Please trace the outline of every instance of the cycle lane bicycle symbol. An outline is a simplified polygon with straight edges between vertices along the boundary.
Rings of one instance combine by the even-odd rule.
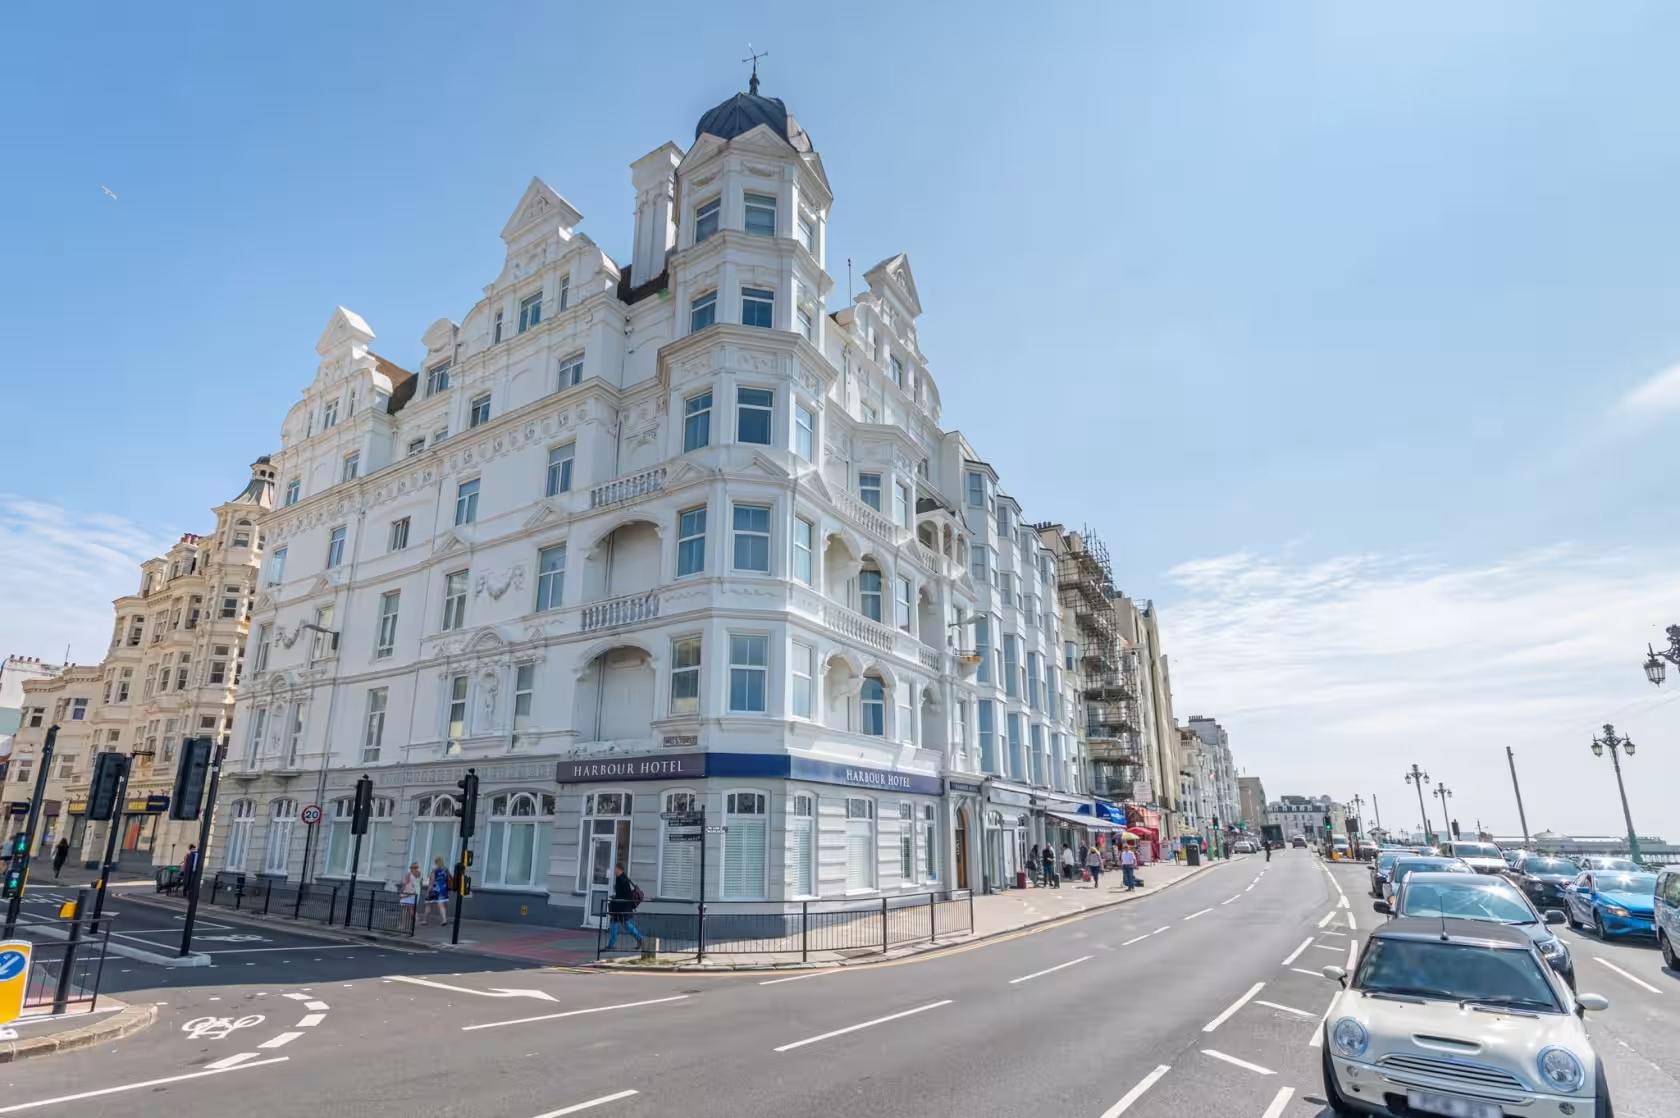
[[[253,1027],[265,1021],[264,1015],[247,1015],[239,1018],[225,1017],[204,1017],[196,1018],[182,1025],[182,1031],[192,1040],[222,1040],[236,1030]]]

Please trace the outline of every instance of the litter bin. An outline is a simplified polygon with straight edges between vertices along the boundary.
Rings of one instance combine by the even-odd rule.
[[[1195,844],[1187,844],[1184,848],[1187,866],[1200,866],[1201,854],[1199,845]]]
[[[1015,887],[1023,890],[1028,887],[1028,876],[1026,870],[1017,870],[1015,877]]]

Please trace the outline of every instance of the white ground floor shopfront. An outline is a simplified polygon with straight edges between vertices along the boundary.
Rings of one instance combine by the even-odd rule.
[[[478,918],[560,925],[582,925],[602,904],[620,863],[650,901],[698,901],[703,861],[706,902],[775,902],[887,897],[965,888],[979,867],[972,851],[975,805],[954,806],[939,775],[860,766],[790,753],[668,752],[587,760],[489,760],[472,766],[480,781],[469,915]],[[359,769],[296,777],[264,775],[224,780],[206,867],[214,872],[327,882],[349,877],[354,848],[348,810]],[[410,863],[453,865],[459,856],[458,783],[470,766],[464,762],[372,769],[375,805],[356,869],[359,879],[394,888]],[[301,810],[312,802],[322,807],[322,823],[305,827]],[[703,832],[691,817],[704,812]]]

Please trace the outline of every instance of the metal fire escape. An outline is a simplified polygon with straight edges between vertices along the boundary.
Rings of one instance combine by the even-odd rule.
[[[1087,748],[1093,771],[1093,791],[1103,799],[1131,800],[1137,775],[1143,764],[1137,709],[1136,655],[1121,637],[1114,600],[1121,596],[1115,586],[1105,544],[1088,529],[1080,533],[1068,533],[1057,563],[1057,585],[1063,602],[1073,606],[1079,646],[1077,669],[1085,707]]]

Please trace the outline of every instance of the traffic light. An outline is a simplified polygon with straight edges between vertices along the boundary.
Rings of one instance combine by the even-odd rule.
[[[190,821],[199,819],[214,746],[210,738],[186,739],[183,743],[167,815],[171,820]]]
[[[1451,821],[1451,830],[1453,837],[1456,841],[1460,836],[1460,830],[1458,821],[1455,819]]]
[[[356,835],[365,835],[368,829],[373,797],[373,783],[369,777],[365,775],[356,782],[353,804],[351,834]]]
[[[0,888],[0,898],[9,900],[21,893],[26,873],[29,845],[29,836],[24,832],[20,832],[14,836],[9,845],[9,851],[11,859]]]
[[[93,821],[111,821],[119,810],[118,797],[119,787],[126,772],[128,757],[114,752],[105,752],[97,755],[90,783],[87,818]]]
[[[456,783],[461,792],[459,834],[461,838],[471,838],[475,832],[479,780],[474,769],[468,768],[466,775]]]

